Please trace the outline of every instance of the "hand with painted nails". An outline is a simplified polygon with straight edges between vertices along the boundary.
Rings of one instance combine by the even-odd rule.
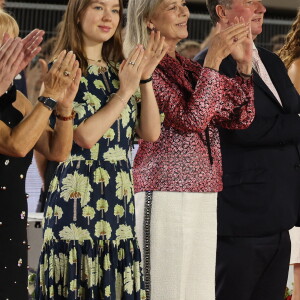
[[[43,36],[45,32],[43,30],[35,29],[29,33],[25,38],[21,40],[22,44],[21,52],[22,54],[22,59],[18,60],[19,64],[17,70],[16,68],[15,76],[21,72],[36,55],[40,52],[41,48],[39,46],[43,40]],[[4,45],[10,38],[8,32],[3,35],[2,45]]]
[[[142,64],[144,70],[141,77],[142,80],[146,80],[151,77],[152,74],[157,66],[161,60],[165,55],[168,49],[168,45],[165,42],[165,38],[161,35],[159,31],[154,32],[153,30],[150,35],[147,47],[145,50],[143,59]]]
[[[144,49],[142,45],[137,45],[135,49],[133,49],[128,58],[121,63],[119,70],[120,88],[119,90],[122,95],[126,95],[126,99],[130,97],[138,88],[142,73],[144,70],[144,66],[142,63],[144,55]]]
[[[22,51],[23,46],[22,41],[19,37],[14,39],[10,38],[6,38],[5,43],[3,40],[0,50],[0,95],[2,95],[9,87],[11,85],[14,78],[18,72],[19,67],[23,61],[24,55]]]
[[[75,55],[72,50],[67,53],[64,49],[59,55],[53,64],[51,68],[45,76],[44,83],[44,89],[42,95],[46,97],[50,97],[54,99],[63,106],[67,107],[71,107],[79,86],[81,75],[81,70],[79,67],[79,63],[76,59]]]

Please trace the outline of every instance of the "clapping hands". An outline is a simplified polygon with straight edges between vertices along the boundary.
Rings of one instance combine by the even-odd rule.
[[[137,45],[135,49],[131,52],[127,60],[124,60],[120,66],[119,72],[120,84],[120,89],[124,86],[131,90],[133,94],[137,88],[141,79],[144,80],[150,78],[155,69],[168,50],[168,46],[165,42],[165,38],[161,36],[159,31],[157,32],[151,32],[146,50],[142,45]]]
[[[21,38],[11,38],[6,32],[3,36],[0,51],[0,95],[2,95],[8,88],[17,74],[27,66],[32,59],[41,49],[39,45],[43,39],[44,31],[39,30],[35,29],[22,40]]]
[[[244,19],[236,17],[234,23],[223,31],[221,31],[221,25],[218,23],[216,26],[216,31],[215,35],[212,39],[210,45],[204,64],[204,66],[210,67],[216,69],[218,69],[223,59],[227,57],[230,53],[238,63],[250,63],[252,59],[252,38],[251,33],[250,24],[245,24]]]
[[[144,80],[149,78],[150,77],[161,60],[165,55],[168,49],[168,46],[165,41],[165,38],[161,36],[159,31],[156,32],[152,31],[150,35],[150,36],[147,47],[144,53],[143,61],[143,65],[144,69],[141,78],[142,79]]]
[[[250,24],[246,24],[248,28],[248,32],[246,37],[243,36],[240,41],[237,42],[235,46],[231,52],[232,57],[235,59],[238,64],[252,64],[253,41],[252,38],[251,28]],[[241,17],[239,20],[236,16],[235,20],[235,24],[237,24],[240,22],[244,23],[244,19]]]
[[[74,53],[70,50],[67,54],[64,49],[59,55],[46,75],[45,74],[44,85],[43,96],[50,97],[58,101],[61,106],[67,107],[71,107],[74,99],[78,90],[79,85],[81,77],[81,69],[79,68],[79,64]]]

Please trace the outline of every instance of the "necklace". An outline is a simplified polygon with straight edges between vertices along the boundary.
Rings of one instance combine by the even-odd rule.
[[[100,73],[103,77],[104,83],[106,87],[109,92],[110,94],[111,92],[110,87],[107,79],[105,75],[106,70],[107,72],[107,67],[105,66],[98,66],[99,68],[99,75]],[[91,61],[94,62],[101,63],[102,61],[102,59],[98,59],[98,60],[91,59],[86,57],[86,59]]]
[[[99,73],[103,73],[107,71],[107,67],[103,66],[98,66],[99,68]],[[102,61],[102,59],[94,60],[95,59],[85,58],[88,60],[94,62],[101,63]]]
[[[95,62],[101,63],[102,61],[102,59],[94,60],[95,59],[85,58],[88,60]]]

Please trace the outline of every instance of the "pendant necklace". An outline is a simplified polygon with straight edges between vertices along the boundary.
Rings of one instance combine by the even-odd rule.
[[[88,60],[95,62],[101,63],[102,61],[102,59],[94,60],[95,59],[85,58]]]
[[[99,74],[101,74],[103,78],[104,83],[109,93],[111,93],[111,90],[106,76],[105,73],[107,71],[107,67],[102,66],[98,66],[99,68]],[[94,60],[95,59],[85,58],[88,60],[93,61],[91,62],[101,63],[102,61],[102,59]]]
[[[98,66],[99,68],[99,73],[102,73],[107,71],[107,67],[102,66]],[[88,60],[93,62],[100,63],[102,62],[102,59],[94,60],[95,59],[85,58]]]

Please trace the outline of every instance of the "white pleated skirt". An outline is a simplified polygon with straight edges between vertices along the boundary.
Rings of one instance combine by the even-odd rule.
[[[300,227],[294,227],[289,231],[291,242],[291,251],[290,264],[293,264],[300,263]]]
[[[136,217],[136,231],[142,251],[146,289],[147,293],[147,300],[215,300],[215,272],[217,229],[217,193],[191,193],[169,192],[142,192],[135,195]]]

